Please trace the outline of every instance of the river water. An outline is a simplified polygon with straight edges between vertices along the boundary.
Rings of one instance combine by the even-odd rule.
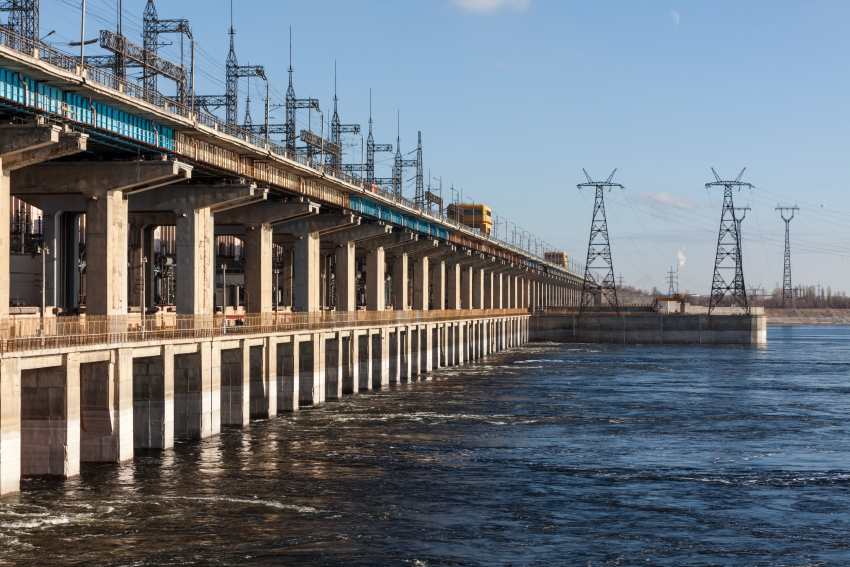
[[[173,452],[136,452],[134,462],[118,465],[84,465],[82,476],[66,481],[24,480],[21,494],[0,500],[0,564],[31,565],[845,565],[850,563],[850,333],[848,327],[769,328],[767,347],[647,346],[533,344],[489,357],[483,363],[435,372],[430,380],[403,384],[236,429],[203,441],[178,441]]]

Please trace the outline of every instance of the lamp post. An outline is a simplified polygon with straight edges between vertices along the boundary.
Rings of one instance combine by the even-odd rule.
[[[222,263],[221,265],[222,271],[223,277],[222,275],[223,283],[222,287],[223,291],[222,326],[223,334],[226,334],[226,310],[227,306],[226,289],[226,264]]]
[[[46,255],[49,254],[49,249],[46,247],[41,248],[42,264],[42,307],[41,312],[42,316],[41,321],[41,330],[40,328],[41,342],[42,346],[44,346],[45,336],[46,312]]]
[[[141,255],[140,251],[141,259],[140,258],[141,269],[141,303],[140,301],[141,309],[140,308],[142,339],[144,340],[145,332],[145,310],[146,312],[145,297],[146,291],[145,286],[146,282],[145,271],[145,266],[148,260],[146,256]]]
[[[275,320],[275,324],[277,324],[279,305],[278,297],[279,295],[279,275],[280,269],[274,269],[275,278],[274,295]]]

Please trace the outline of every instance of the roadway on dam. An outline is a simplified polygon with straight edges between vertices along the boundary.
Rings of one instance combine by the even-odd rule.
[[[116,465],[83,464],[82,475],[66,480],[24,479],[21,493],[0,500],[0,564],[29,565],[326,565],[571,564],[596,565],[839,565],[850,555],[850,440],[846,423],[849,327],[770,328],[764,346],[574,345],[535,343],[497,353],[466,366],[442,368],[421,379],[354,395],[199,440],[178,440],[173,451],[136,451],[134,460]]]

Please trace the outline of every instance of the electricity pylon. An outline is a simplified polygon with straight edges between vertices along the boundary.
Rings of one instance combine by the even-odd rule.
[[[668,273],[668,279],[669,287],[668,294],[671,298],[675,295],[676,291],[676,285],[675,285],[677,278],[677,272],[673,271],[672,266],[671,269]]]
[[[582,286],[582,293],[580,307],[580,314],[585,308],[593,305],[596,287],[591,271],[594,268],[602,270],[604,274],[603,281],[597,286],[601,293],[615,309],[619,315],[619,307],[606,218],[604,204],[604,188],[608,187],[609,191],[614,187],[624,188],[622,185],[611,181],[616,171],[616,168],[605,182],[594,182],[583,168],[583,170],[588,182],[576,185],[580,189],[584,187],[595,187],[595,200],[589,240],[587,259],[585,266],[585,275]],[[602,260],[602,265],[592,266],[595,260]]]
[[[793,299],[790,254],[790,223],[794,216],[794,212],[800,208],[796,205],[792,207],[782,207],[777,205],[776,210],[780,211],[781,218],[785,221],[785,246],[784,259],[783,282],[783,307],[792,307]],[[791,211],[790,217],[786,219],[783,212],[786,211]]]
[[[734,181],[722,181],[712,167],[716,181],[705,184],[706,189],[715,186],[724,186],[724,198],[721,218],[709,309],[709,315],[728,292],[741,307],[748,308],[748,304],[742,265],[741,245],[733,200],[733,188],[737,187],[739,191],[742,186],[753,188],[751,184],[739,181],[746,169],[745,167]],[[731,272],[731,278],[725,278],[723,274]]]

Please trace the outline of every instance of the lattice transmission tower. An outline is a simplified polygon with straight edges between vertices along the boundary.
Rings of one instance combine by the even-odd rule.
[[[584,169],[583,170],[588,182],[576,185],[580,189],[584,187],[595,187],[595,200],[583,283],[580,307],[580,314],[585,308],[593,305],[597,289],[615,309],[619,315],[619,307],[606,218],[604,204],[604,190],[607,186],[609,193],[612,187],[625,188],[620,184],[612,182],[616,169],[612,173],[606,181],[593,181]],[[601,284],[596,284],[592,276],[592,269],[600,269],[604,274]]]
[[[736,186],[739,191],[742,186],[753,188],[751,184],[741,181],[745,167],[734,181],[722,181],[713,168],[711,168],[716,180],[705,185],[707,189],[713,186],[724,186],[724,198],[721,218],[709,309],[709,315],[728,292],[741,307],[748,308],[748,304],[742,265],[741,244],[733,199],[733,190]]]
[[[668,296],[672,298],[676,294],[676,290],[677,272],[673,270],[671,265],[671,270],[667,273],[669,286],[668,292]]]
[[[781,218],[785,221],[785,244],[784,259],[783,282],[783,307],[791,307],[793,304],[793,293],[791,271],[790,246],[790,223],[794,216],[794,212],[800,208],[796,205],[787,207],[782,207],[777,205],[776,210],[780,211]],[[790,210],[790,217],[785,219],[784,212]]]
[[[0,11],[4,11],[9,12],[7,28],[11,31],[33,41],[39,41],[39,0],[7,0],[0,2]]]

